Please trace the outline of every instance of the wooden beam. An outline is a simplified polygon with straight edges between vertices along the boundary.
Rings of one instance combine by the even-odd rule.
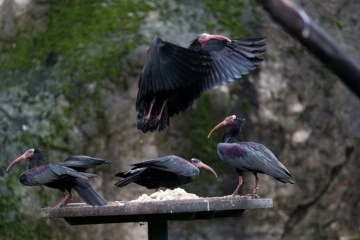
[[[67,206],[59,208],[51,208],[49,207],[41,209],[41,214],[43,217],[58,218],[64,218],[70,225],[97,224],[132,222],[170,221],[182,221],[200,219],[205,219],[229,217],[238,217],[247,209],[271,208],[273,205],[272,199],[252,199],[236,197],[215,197],[213,198],[205,198],[182,200],[150,201],[129,201],[111,202],[105,206],[97,206],[95,207],[84,204],[68,204]]]
[[[316,57],[323,62],[325,66],[338,76],[348,88],[360,98],[360,64],[342,49],[333,38],[326,33],[324,29],[314,22],[312,18],[302,9],[298,8],[291,0],[257,0],[258,3],[270,14],[273,19],[289,33],[298,40]]]

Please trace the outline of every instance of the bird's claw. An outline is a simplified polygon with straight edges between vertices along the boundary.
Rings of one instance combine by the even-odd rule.
[[[247,195],[241,195],[237,193],[234,193],[230,195],[227,197],[236,198],[245,199],[249,199],[249,196]]]
[[[251,196],[252,199],[259,199],[260,197],[255,193],[250,193],[245,196]]]
[[[150,118],[149,117],[145,117],[142,122],[141,125],[141,126],[145,126],[148,122]]]
[[[150,125],[155,127],[159,124],[160,120],[160,117],[156,117],[150,121]]]
[[[259,199],[260,198],[257,194],[253,194],[252,197],[254,199]]]

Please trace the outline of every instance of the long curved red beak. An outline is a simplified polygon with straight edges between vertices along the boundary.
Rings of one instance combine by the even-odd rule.
[[[23,160],[27,159],[27,155],[25,154],[23,154],[11,162],[9,166],[7,167],[6,172],[8,172],[13,166],[14,165],[19,162]]]
[[[217,178],[217,174],[214,169],[209,166],[205,164],[201,161],[198,159],[194,158],[192,159],[191,160],[192,164],[193,164],[198,168],[203,168],[208,170],[209,171]]]
[[[203,168],[208,170],[209,171],[217,178],[218,177],[217,174],[214,169],[207,165],[201,162],[199,168]]]
[[[224,40],[228,40],[226,41],[231,42],[231,39],[228,38],[222,35],[215,35],[209,34],[208,36],[208,40],[213,39]]]
[[[227,123],[225,120],[223,121],[214,127],[209,133],[207,137],[208,139],[212,133],[216,130],[222,127],[227,125]]]

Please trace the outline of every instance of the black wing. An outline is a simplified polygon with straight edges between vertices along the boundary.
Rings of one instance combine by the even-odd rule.
[[[210,54],[212,60],[210,69],[203,69],[206,71],[200,81],[193,81],[189,84],[185,86],[180,90],[174,93],[168,102],[168,114],[171,116],[185,110],[187,108],[203,93],[217,86],[224,85],[242,77],[243,76],[256,69],[263,60],[260,56],[265,52],[265,48],[266,42],[264,38],[260,38],[256,39],[252,39],[242,41],[238,40],[232,40],[231,42],[214,40],[210,40],[202,51],[194,42],[190,46],[191,49],[195,49],[201,52],[206,52]]]
[[[116,186],[121,187],[125,186],[140,179],[142,175],[147,169],[146,167],[142,167],[144,168],[140,168],[132,169],[128,171],[124,172],[120,172],[115,175],[115,176],[119,177],[124,178],[124,179],[120,181],[115,184]]]
[[[107,204],[107,201],[91,186],[88,180],[79,178],[76,178],[74,181],[74,188],[81,197],[86,203],[91,205],[94,206],[102,206]]]
[[[282,182],[287,183],[294,183],[292,177],[287,169],[276,157],[267,147],[261,144],[252,142],[243,142],[239,143],[219,143],[218,151],[222,156],[228,164],[239,169],[262,173],[266,174]]]
[[[99,165],[104,164],[110,164],[112,163],[108,161],[103,159],[80,155],[75,155],[69,157],[62,162],[58,163],[58,165],[69,167],[78,171],[85,171],[86,169],[93,168]]]
[[[177,175],[187,176],[191,176],[194,175],[193,171],[198,171],[198,169],[192,164],[186,160],[177,156],[173,155],[170,155],[166,156],[141,162],[133,164],[131,164],[133,170],[134,169],[147,167],[146,168],[156,169],[159,170],[173,173]]]
[[[155,38],[148,51],[146,60],[140,77],[139,86],[143,93],[170,90],[183,87],[202,76],[202,73],[209,69],[211,60],[209,54],[205,52],[198,52],[164,41],[159,38]]]
[[[33,168],[25,172],[20,175],[20,181],[25,185],[29,186],[42,185],[51,183],[58,182],[68,181],[73,179],[78,178],[86,180],[97,175],[93,174],[80,172],[78,172],[74,169],[63,166],[52,164],[48,165],[43,165],[36,168]]]
[[[146,59],[139,81],[139,87],[136,104],[136,110],[140,115],[145,114],[148,108],[154,94],[163,91],[170,91],[183,88],[192,82],[202,78],[203,73],[209,71],[211,59],[208,53],[204,52],[198,52],[163,41],[159,38],[155,38],[148,51]]]

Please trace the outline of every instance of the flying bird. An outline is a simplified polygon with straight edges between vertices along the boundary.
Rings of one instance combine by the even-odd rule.
[[[125,178],[114,185],[121,187],[125,186],[132,182],[150,189],[155,189],[157,190],[161,187],[172,189],[184,184],[191,183],[200,172],[199,168],[205,168],[217,177],[216,172],[209,166],[203,163],[199,160],[195,158],[191,158],[191,163],[183,158],[173,155],[166,156],[137,163],[131,165],[131,170],[124,172],[119,172],[114,176]]]
[[[233,115],[226,118],[209,132],[208,137],[216,130],[222,127],[227,127],[223,137],[223,142],[218,144],[217,151],[219,157],[221,161],[235,168],[239,177],[239,182],[233,194],[234,196],[238,194],[243,181],[243,171],[249,171],[255,175],[255,186],[253,191],[250,195],[256,198],[259,184],[259,179],[257,175],[259,173],[268,175],[283,183],[288,183],[293,184],[295,183],[290,173],[286,168],[267,147],[261,144],[253,142],[241,142],[235,139],[241,130],[245,122],[244,118],[238,118],[234,115]]]
[[[103,164],[111,162],[101,159],[78,155],[72,156],[57,164],[53,164],[43,165],[44,157],[44,152],[38,148],[34,148],[26,151],[12,162],[11,162],[6,171],[8,171],[18,162],[28,159],[29,161],[29,169],[21,174],[19,177],[19,181],[26,186],[33,186],[44,185],[48,187],[58,189],[64,193],[64,198],[57,202],[54,208],[58,208],[67,204],[72,198],[71,190],[74,189],[87,204],[94,206],[102,206],[107,204],[107,201],[98,193],[93,189],[89,183],[89,179],[98,175],[90,173],[86,173],[85,170]]]
[[[138,129],[144,132],[161,131],[165,130],[169,125],[169,118],[174,115],[186,110],[203,93],[217,86],[229,83],[236,79],[238,79],[256,69],[263,60],[260,56],[265,52],[265,38],[260,38],[245,40],[233,40],[221,35],[214,35],[203,33],[193,40],[188,48],[186,48],[164,41],[156,36],[148,50],[146,59],[139,79],[136,105]]]

